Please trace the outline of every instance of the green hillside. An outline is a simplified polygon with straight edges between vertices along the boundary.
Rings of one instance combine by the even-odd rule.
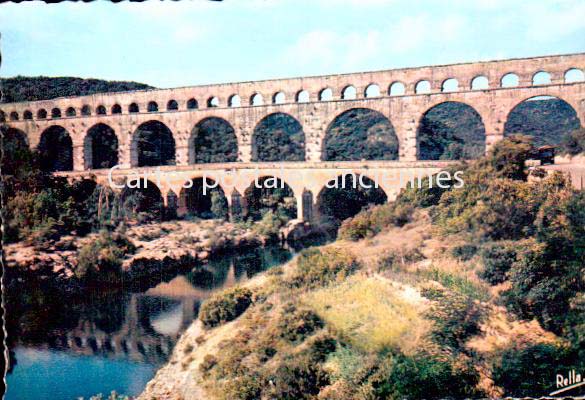
[[[30,77],[18,76],[16,77],[0,79],[2,94],[2,101],[8,103],[15,102],[44,100],[67,96],[73,96],[88,95],[97,93],[114,92],[136,90],[152,89],[153,87],[142,83],[122,81],[109,81],[97,79],[87,79],[72,77]]]

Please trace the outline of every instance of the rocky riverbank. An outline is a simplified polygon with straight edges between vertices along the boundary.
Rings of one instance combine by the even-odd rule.
[[[124,257],[121,267],[126,281],[136,280],[155,272],[159,273],[169,272],[185,265],[203,261],[214,255],[243,248],[261,246],[265,244],[267,239],[249,228],[230,223],[213,220],[203,221],[174,221],[133,226],[128,228],[124,235],[136,248],[135,252]],[[57,241],[47,243],[41,247],[23,242],[5,245],[5,258],[7,267],[49,276],[57,280],[69,281],[75,276],[79,251],[97,238],[97,234],[91,234],[85,237],[63,236]]]

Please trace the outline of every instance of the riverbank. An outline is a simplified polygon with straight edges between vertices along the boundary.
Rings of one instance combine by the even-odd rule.
[[[171,273],[185,266],[193,267],[194,263],[202,262],[215,255],[236,250],[261,246],[267,244],[268,238],[258,234],[252,229],[241,225],[215,220],[200,220],[198,221],[173,221],[131,226],[122,234],[135,249],[133,253],[124,255],[120,265],[124,282],[128,283],[144,278],[153,273],[159,274]],[[41,247],[22,242],[5,245],[6,269],[25,274],[30,273],[64,283],[74,280],[80,250],[97,239],[100,234],[94,233],[83,237],[63,236],[57,241],[49,242]]]
[[[215,326],[206,326],[201,317],[186,330],[177,344],[168,363],[158,371],[138,399],[182,400],[255,398],[266,395],[281,399],[286,394],[295,398],[344,399],[362,399],[356,394],[377,394],[381,383],[405,390],[419,390],[413,386],[400,387],[392,383],[394,367],[408,375],[401,378],[405,383],[416,382],[418,369],[428,367],[431,375],[420,383],[422,390],[466,390],[475,397],[502,396],[501,388],[494,384],[491,367],[498,364],[508,349],[560,343],[559,338],[543,329],[536,321],[521,321],[499,305],[502,287],[488,287],[476,274],[481,267],[478,257],[464,261],[454,256],[451,249],[461,244],[459,238],[435,236],[428,215],[420,213],[404,227],[392,227],[373,237],[354,242],[343,240],[304,252],[283,266],[263,273],[242,285],[251,291],[253,302],[239,317]]]

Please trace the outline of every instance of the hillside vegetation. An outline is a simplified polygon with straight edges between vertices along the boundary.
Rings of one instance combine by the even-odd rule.
[[[100,93],[152,89],[154,88],[142,83],[122,81],[110,81],[98,79],[86,79],[74,77],[30,77],[18,76],[16,77],[0,79],[0,88],[2,92],[2,102],[8,103],[15,102],[45,100],[68,96],[79,96]]]
[[[233,399],[423,399],[543,396],[555,389],[555,373],[585,368],[585,266],[585,193],[574,190],[564,176],[554,173],[536,182],[527,182],[523,164],[533,145],[525,136],[514,136],[497,144],[489,156],[457,168],[464,171],[465,186],[459,190],[408,189],[392,204],[379,205],[343,222],[338,242],[304,251],[286,267],[274,269],[248,284],[247,291],[232,289],[201,305],[201,319],[178,345],[169,364],[161,370],[142,397]]]

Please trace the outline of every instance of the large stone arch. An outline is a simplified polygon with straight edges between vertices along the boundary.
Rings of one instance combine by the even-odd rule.
[[[485,154],[486,144],[486,129],[481,115],[474,107],[459,101],[446,101],[434,105],[425,111],[421,117],[417,129],[417,159],[422,160],[451,160],[479,158]]]
[[[255,178],[244,192],[244,205],[245,203],[244,218],[252,220],[260,220],[266,212],[270,210],[276,214],[281,215],[289,219],[293,219],[297,217],[297,203],[295,198],[295,194],[291,186],[281,179],[275,176],[267,175],[263,175]]]
[[[382,188],[376,185],[375,181],[364,174],[356,173],[345,173],[339,175],[322,187],[317,196],[316,203],[318,214],[324,222],[329,222],[337,225],[342,221],[355,215],[365,207],[376,204],[383,204],[387,202],[388,196]]]
[[[234,129],[230,123],[224,119],[219,117],[207,117],[197,123],[191,133],[189,140],[189,164],[234,162],[238,161],[238,144]]]
[[[571,102],[560,97],[556,96],[541,95],[528,98],[516,103],[510,110],[506,117],[506,121],[504,125],[504,136],[519,133],[529,135],[534,137],[534,144],[537,146],[548,145],[559,145],[562,141],[564,136],[581,127],[582,121],[579,120],[578,111]]]
[[[367,108],[353,108],[340,113],[329,125],[323,142],[322,155],[322,160],[327,161],[392,160],[397,160],[399,155],[399,141],[391,121],[378,111]]]
[[[127,218],[135,218],[142,220],[162,219],[165,214],[164,200],[163,195],[160,189],[153,181],[140,178],[139,180],[131,180],[127,181],[125,186],[120,193],[121,205],[121,210]]]
[[[179,214],[192,216],[205,219],[210,218],[225,219],[229,216],[228,201],[226,195],[219,182],[207,177],[198,176],[190,179],[183,187],[179,195]],[[203,186],[204,180],[207,182],[206,187]]]
[[[44,171],[48,172],[67,171],[73,170],[73,146],[71,137],[66,129],[58,125],[52,125],[44,130],[41,135],[37,150],[39,154],[39,158],[40,168]]]
[[[281,112],[277,112],[268,115],[261,119],[254,129],[252,137],[252,161],[305,161],[305,134],[299,121],[289,114]]]
[[[32,162],[28,139],[26,133],[22,130],[5,125],[0,125],[0,130],[2,137],[2,146],[1,169],[4,176],[17,174],[20,168],[24,167],[24,164]]]
[[[131,164],[133,167],[152,166],[175,165],[175,142],[171,130],[162,122],[155,120],[151,120],[140,124],[133,134],[131,146]]]
[[[85,169],[95,169],[110,168],[118,164],[118,139],[113,128],[106,124],[102,123],[94,124],[88,131],[84,139],[84,157]]]

